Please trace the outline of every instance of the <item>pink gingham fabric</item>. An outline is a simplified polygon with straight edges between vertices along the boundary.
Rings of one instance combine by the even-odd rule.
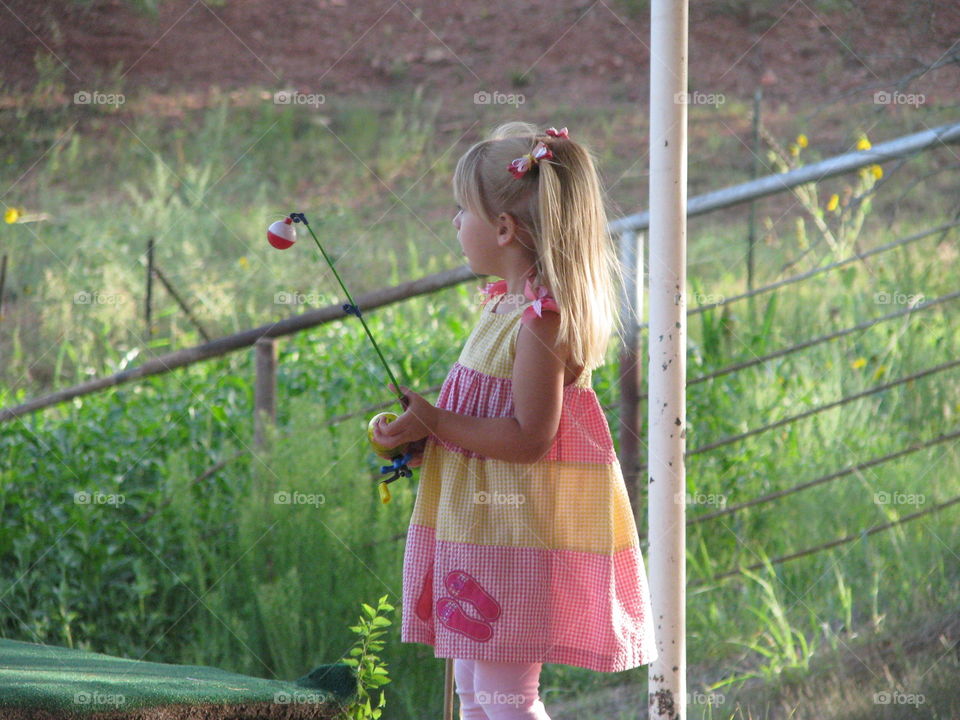
[[[612,673],[650,663],[656,656],[648,589],[635,523],[607,423],[590,382],[590,371],[585,371],[564,390],[560,427],[548,453],[535,464],[510,463],[485,457],[434,436],[427,437],[416,501],[407,536],[403,568],[402,641],[433,645],[435,657],[511,662],[559,663]],[[511,389],[512,366],[523,307],[504,314],[485,309],[442,387],[437,406],[460,413],[484,417],[511,417],[514,413]],[[488,285],[496,295],[506,287]]]

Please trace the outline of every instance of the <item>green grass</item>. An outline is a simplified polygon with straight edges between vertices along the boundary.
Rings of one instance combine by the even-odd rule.
[[[278,433],[271,451],[245,455],[203,481],[194,480],[212,464],[252,445],[252,353],[247,351],[74,401],[0,426],[0,575],[3,579],[2,635],[160,661],[209,664],[264,677],[293,678],[348,651],[357,602],[399,601],[402,542],[387,540],[407,528],[415,485],[398,481],[391,505],[381,506],[374,491],[379,464],[366,447],[364,415],[329,427],[328,418],[387,400],[386,380],[358,322],[347,320],[279,341]],[[264,226],[294,209],[307,213],[353,295],[463,264],[453,229],[449,180],[457,155],[495,120],[490,113],[462,140],[476,114],[449,130],[437,101],[413,94],[319,109],[275,105],[254,90],[177,118],[137,114],[134,95],[120,116],[92,108],[22,109],[0,118],[4,203],[52,216],[40,223],[0,225],[0,246],[10,262],[1,332],[0,405],[9,405],[197,343],[200,336],[158,284],[152,338],[147,338],[143,312],[146,240],[155,238],[158,263],[215,337],[344,299],[334,278],[311,247],[273,253],[263,241]],[[808,676],[811,657],[917,611],[956,606],[959,533],[953,508],[893,530],[744,578],[691,590],[688,611],[690,661],[717,669],[703,684],[727,691],[752,677],[774,686]],[[960,408],[956,372],[951,370],[687,460],[687,490],[738,502],[886,453],[954,427]],[[944,306],[689,389],[688,450],[958,356],[960,338]],[[956,232],[939,244],[935,237],[756,299],[690,318],[688,370],[690,377],[896,309],[876,302],[877,292],[936,296],[954,289],[950,258],[956,256]],[[927,505],[958,493],[956,448],[942,445],[768,505],[691,527],[688,542],[690,581],[862,530],[917,509],[873,502],[876,491],[923,494]],[[441,382],[471,327],[473,288],[468,285],[364,315],[403,383],[421,389]],[[866,249],[950,218],[955,159],[941,147],[884,178],[856,240]],[[630,110],[598,116],[592,108],[545,108],[530,102],[519,115],[566,125],[594,146],[610,193],[611,215],[638,210],[646,202],[644,123]],[[758,202],[757,285],[834,259],[818,236],[811,216],[858,178],[828,180],[807,210],[785,195]],[[698,294],[731,296],[745,289],[745,213],[741,208],[690,221],[690,307]],[[724,126],[747,136],[749,103],[731,102],[717,110],[691,109],[691,194],[748,178],[750,163],[742,144]],[[382,655],[391,669],[386,718],[439,714],[442,664],[427,647],[400,644],[397,622]],[[801,130],[811,137],[804,162],[845,150],[866,127],[874,143],[915,129],[898,117],[873,128],[870,107],[800,125],[794,116],[770,114],[769,122],[785,146]],[[646,682],[646,667],[611,676],[564,666],[547,666],[541,683],[548,705],[608,686]],[[615,346],[608,365],[593,376],[601,403],[617,405]],[[324,495],[316,506],[275,504],[275,492]],[[122,505],[76,503],[74,492],[124,495]],[[303,293],[306,305],[277,303],[277,293]],[[924,108],[924,124],[944,123],[944,110]],[[77,303],[77,292],[104,301]],[[715,509],[692,504],[688,514]]]

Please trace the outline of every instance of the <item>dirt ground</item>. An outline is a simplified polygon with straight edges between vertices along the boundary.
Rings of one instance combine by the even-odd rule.
[[[156,15],[132,9],[130,0],[4,0],[0,9],[0,61],[4,93],[29,89],[39,80],[38,66],[61,70],[67,89],[110,92],[147,88],[163,93],[256,86],[332,96],[370,94],[422,84],[462,111],[479,91],[490,93],[489,102],[509,102],[510,95],[580,104],[647,103],[650,54],[648,0],[519,0],[496,3],[468,0],[416,4],[410,0],[287,0],[165,0]],[[960,4],[953,0],[903,3],[899,0],[718,0],[690,4],[690,92],[702,98],[719,93],[748,101],[759,86],[769,101],[807,107],[849,96],[852,102],[870,101],[875,91],[923,93],[928,102],[944,102],[960,96]],[[953,58],[950,66],[921,75],[924,67]],[[913,73],[920,75],[903,86],[896,83]]]

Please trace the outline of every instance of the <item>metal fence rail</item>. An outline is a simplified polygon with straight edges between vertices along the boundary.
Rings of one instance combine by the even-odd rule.
[[[687,217],[693,217],[783,192],[804,184],[817,182],[871,165],[911,155],[937,146],[960,141],[960,123],[951,123],[875,145],[868,150],[847,153],[783,173],[775,174],[690,198],[687,205]],[[616,234],[625,231],[639,231],[649,228],[649,212],[645,211],[618,219],[610,223],[610,231]]]
[[[274,338],[297,333],[320,325],[349,317],[339,303],[310,311],[217,339],[211,342],[169,353],[149,360],[140,365],[109,376],[93,380],[34,399],[22,404],[0,410],[0,423],[70,400],[150,376],[164,374],[176,369],[223,356],[229,353],[254,346],[261,338]],[[370,292],[357,297],[357,305],[367,311],[464,283],[478,278],[466,265],[394,286]]]

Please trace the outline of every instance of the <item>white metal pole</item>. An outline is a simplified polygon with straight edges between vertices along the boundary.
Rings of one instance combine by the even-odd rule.
[[[651,24],[649,250],[648,485],[649,566],[652,607],[658,657],[649,667],[649,718],[686,718],[685,587],[685,478],[686,285],[687,41],[688,0],[651,0]]]

